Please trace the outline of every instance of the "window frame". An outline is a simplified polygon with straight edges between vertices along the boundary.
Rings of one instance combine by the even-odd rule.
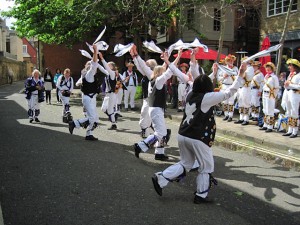
[[[268,0],[267,3],[267,17],[271,17],[285,14],[286,12],[287,14],[288,7],[285,5],[283,4],[286,2],[290,2],[287,0]],[[298,9],[298,0],[293,0],[292,8],[291,12],[296,12]],[[271,6],[272,4],[272,9],[270,8]],[[270,13],[272,10],[272,14]],[[272,3],[269,2],[272,1]],[[296,10],[295,8],[296,6]]]

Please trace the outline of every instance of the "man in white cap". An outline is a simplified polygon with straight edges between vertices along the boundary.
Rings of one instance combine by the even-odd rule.
[[[122,76],[123,83],[125,84],[127,90],[124,90],[124,103],[125,111],[128,111],[128,107],[129,103],[130,103],[131,110],[135,110],[135,104],[134,99],[136,91],[136,88],[138,84],[138,79],[136,74],[133,70],[134,65],[131,61],[127,63],[126,62],[127,71],[124,72]],[[130,102],[129,101],[130,98]]]

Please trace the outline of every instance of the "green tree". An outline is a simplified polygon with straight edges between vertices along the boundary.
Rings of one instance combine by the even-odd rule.
[[[177,15],[178,7],[177,1],[163,0],[96,0],[15,0],[15,5],[11,10],[2,13],[3,16],[17,18],[14,28],[20,36],[27,37],[37,37],[43,42],[51,44],[71,44],[78,41],[83,40],[92,33],[98,33],[104,25],[112,30],[115,28],[121,28],[136,37],[139,33],[144,33],[149,24],[160,26],[169,25],[172,17]]]

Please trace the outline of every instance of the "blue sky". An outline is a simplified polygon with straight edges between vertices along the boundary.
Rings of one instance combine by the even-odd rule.
[[[14,1],[8,0],[0,0],[0,11],[5,11],[9,9],[10,6],[11,8],[14,4]],[[6,18],[6,25],[9,27],[11,27],[13,22],[16,20],[13,18]]]

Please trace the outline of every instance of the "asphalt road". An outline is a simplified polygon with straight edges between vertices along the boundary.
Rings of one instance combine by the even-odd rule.
[[[167,162],[154,161],[153,150],[141,155],[139,160],[134,157],[132,144],[140,140],[138,123],[139,117],[138,112],[123,112],[123,118],[118,124],[118,131],[106,130],[110,125],[105,115],[99,110],[101,125],[93,134],[101,140],[94,142],[84,141],[85,129],[75,129],[73,136],[69,134],[67,125],[61,122],[62,105],[42,105],[40,118],[41,123],[30,124],[27,115],[27,107],[24,95],[19,93],[24,83],[20,82],[12,85],[0,86],[0,201],[5,225],[67,225],[138,224],[175,225],[179,224],[232,225],[268,224],[277,225],[300,225],[300,172],[291,171],[246,154],[213,147],[215,158],[215,176],[220,184],[213,188],[208,195],[215,200],[213,204],[193,205],[193,197],[197,172],[191,172],[181,183],[172,183],[163,190],[163,197],[158,196],[152,186],[151,177],[153,173],[162,170],[172,163],[177,162],[179,157],[176,139],[178,123],[168,121],[168,127],[172,129],[172,135],[167,152],[171,160]],[[71,102],[71,111],[75,119],[83,116],[80,99],[73,98]]]

